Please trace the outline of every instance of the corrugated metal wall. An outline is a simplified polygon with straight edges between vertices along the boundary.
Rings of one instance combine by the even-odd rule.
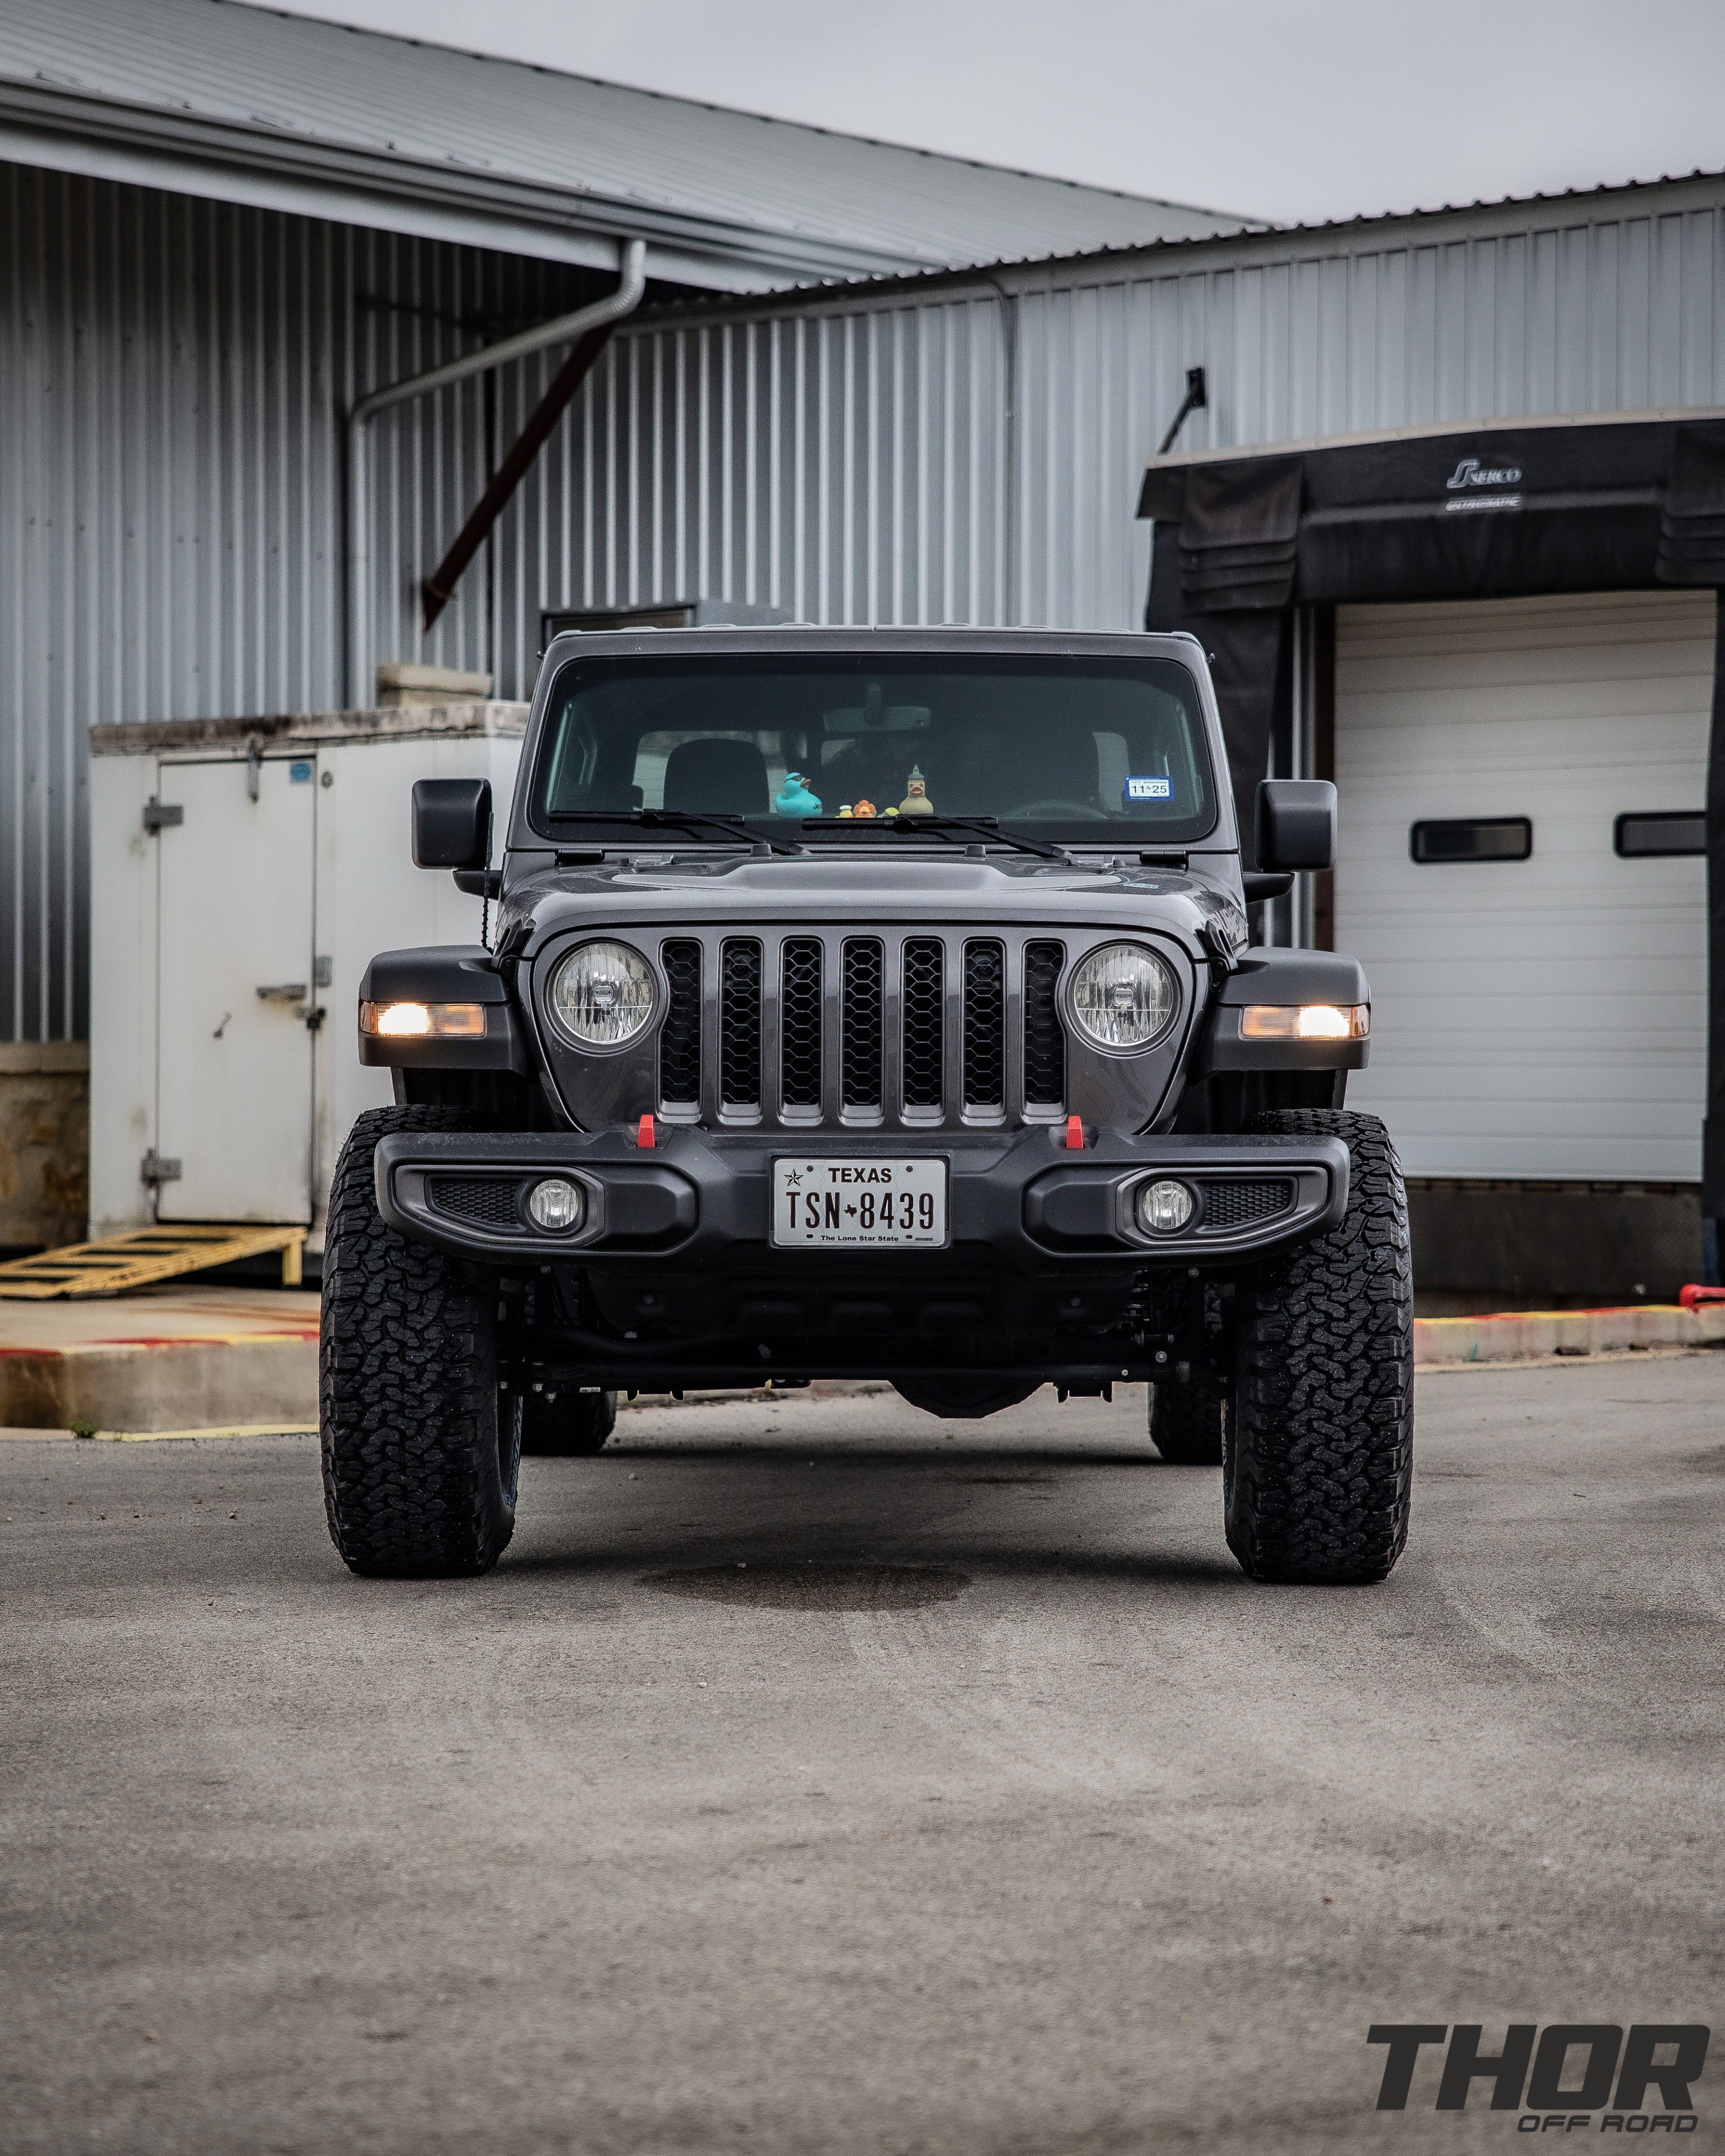
[[[1140,474],[1197,363],[1207,368],[1210,406],[1188,421],[1182,447],[1226,446],[1485,417],[1725,405],[1725,186],[1683,182],[1656,190],[1001,272],[999,278],[736,305],[659,319],[618,336],[431,638],[419,638],[414,598],[483,483],[490,443],[510,440],[562,357],[554,352],[377,424],[372,654],[491,670],[506,696],[531,686],[542,606],[614,606],[701,596],[754,602],[819,622],[1003,621],[1120,628],[1141,618],[1149,538],[1134,515]],[[340,415],[353,389],[398,378],[605,289],[602,276],[2,166],[0,173],[0,1038],[74,1038],[85,1031],[83,737],[90,722],[326,706],[341,700]]]
[[[0,164],[0,1039],[75,1039],[87,1033],[87,727],[96,723],[325,708],[341,703],[341,504],[340,418],[357,375],[365,386],[405,376],[606,288],[603,276]],[[485,669],[492,639],[490,585],[476,568],[429,639],[418,638],[411,596],[471,506],[487,470],[488,390],[478,382],[388,415],[377,424],[376,654]]]
[[[758,303],[620,334],[593,396],[509,521],[508,585],[570,604],[610,607],[696,594],[752,600],[823,622],[1009,621],[1074,627],[1127,627],[1142,618],[1149,541],[1133,518],[1141,470],[1181,399],[1188,367],[1206,367],[1209,404],[1187,421],[1181,448],[1235,446],[1486,418],[1725,404],[1725,188],[1703,182],[1625,197],[1497,210],[999,274],[999,284]]]

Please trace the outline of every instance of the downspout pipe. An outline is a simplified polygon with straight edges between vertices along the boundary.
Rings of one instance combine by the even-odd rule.
[[[619,285],[606,298],[404,380],[376,389],[354,403],[347,421],[347,533],[346,703],[352,708],[367,699],[371,593],[371,505],[369,424],[378,413],[398,403],[416,399],[555,345],[572,342],[634,311],[645,290],[645,244],[634,239],[619,245]]]
[[[994,291],[999,300],[1003,344],[1002,474],[1003,586],[999,606],[1003,625],[1017,625],[1018,617],[1018,358],[1019,298],[996,277],[987,274],[981,280]]]

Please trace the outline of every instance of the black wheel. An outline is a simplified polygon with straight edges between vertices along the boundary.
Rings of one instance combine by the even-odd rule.
[[[1175,1363],[1168,1375],[1153,1383],[1149,1405],[1149,1434],[1162,1459],[1171,1464],[1215,1467],[1222,1463],[1225,1387],[1218,1359],[1224,1354],[1219,1291],[1214,1286],[1194,1281],[1174,1301],[1171,1312],[1176,1337]]]
[[[1150,1435],[1162,1459],[1172,1464],[1214,1467],[1222,1465],[1224,1396],[1212,1372],[1194,1362],[1189,1378],[1158,1381],[1153,1388],[1149,1415]]]
[[[1236,1365],[1223,1453],[1226,1538],[1245,1573],[1261,1580],[1336,1584],[1381,1582],[1391,1571],[1406,1541],[1413,1439],[1413,1301],[1406,1201],[1399,1163],[1384,1126],[1376,1116],[1338,1111],[1284,1110],[1258,1116],[1254,1133],[1339,1137],[1348,1144],[1352,1168],[1345,1218],[1328,1233],[1260,1266],[1240,1282],[1236,1300]]]
[[[457,1109],[423,1106],[370,1111],[359,1116],[340,1158],[332,1183],[323,1281],[321,1356],[321,1430],[327,1518],[336,1548],[353,1572],[372,1576],[449,1577],[482,1574],[494,1564],[512,1535],[520,1435],[520,1409],[511,1401],[501,1414],[496,1353],[498,1286],[494,1273],[403,1238],[382,1220],[373,1191],[373,1154],[379,1138],[395,1132],[471,1128],[471,1119]]]
[[[521,1448],[524,1454],[563,1456],[590,1456],[599,1453],[615,1428],[618,1398],[614,1391],[583,1391],[571,1387],[547,1388],[526,1389],[521,1399]]]

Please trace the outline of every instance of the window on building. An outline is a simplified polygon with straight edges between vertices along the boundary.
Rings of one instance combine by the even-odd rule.
[[[1525,860],[1532,855],[1532,820],[1525,817],[1440,819],[1415,821],[1410,829],[1410,855],[1414,863],[1430,865]]]
[[[1618,856],[1628,859],[1704,855],[1707,850],[1707,821],[1704,811],[1674,811],[1621,814],[1615,820],[1614,848]]]

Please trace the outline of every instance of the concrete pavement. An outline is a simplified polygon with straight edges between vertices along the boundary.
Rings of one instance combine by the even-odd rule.
[[[1381,1590],[1269,1590],[1242,1579],[1221,1541],[1217,1475],[1148,1460],[1141,1392],[1057,1409],[1050,1393],[982,1425],[939,1424],[881,1395],[639,1413],[599,1460],[528,1461],[515,1545],[485,1582],[401,1586],[349,1579],[324,1537],[312,1440],[111,1446],[19,1440],[0,1449],[0,2145],[8,2150],[859,2153],[1506,2148],[1517,2122],[1483,2107],[1434,2114],[1435,2066],[1422,2064],[1406,2113],[1378,2115],[1373,2021],[1532,2022],[1721,2019],[1720,1673],[1725,1642],[1725,1358],[1694,1354],[1422,1375],[1416,1527],[1402,1568]],[[1725,2094],[1703,2078],[1693,2148],[1717,2145]]]

